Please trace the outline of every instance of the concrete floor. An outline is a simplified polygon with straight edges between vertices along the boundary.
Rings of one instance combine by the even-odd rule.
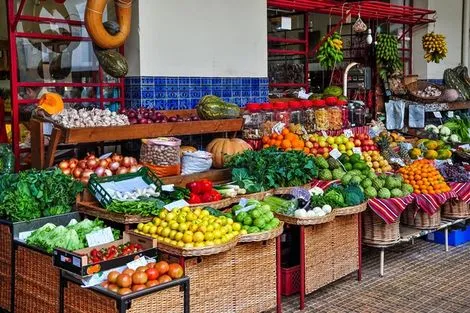
[[[306,297],[306,307],[303,312],[327,313],[347,313],[351,312],[372,313],[455,313],[470,312],[470,243],[457,247],[450,247],[450,251],[446,253],[443,246],[421,240],[417,240],[414,245],[405,244],[386,249],[385,256],[385,272],[384,277],[379,277],[379,249],[368,249],[364,250],[363,278],[362,282],[358,282],[355,274],[342,279],[311,294]],[[283,300],[283,313],[302,312],[298,310],[298,295],[294,295]]]

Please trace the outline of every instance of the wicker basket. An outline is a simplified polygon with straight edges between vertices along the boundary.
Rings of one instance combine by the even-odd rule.
[[[302,188],[307,189],[307,190],[311,188],[311,184],[309,183],[302,186],[296,187],[282,187],[275,189],[274,188],[273,194],[278,195],[289,194],[293,189],[298,188]]]
[[[146,223],[151,221],[153,217],[143,217],[139,215],[135,215],[121,214],[108,211],[102,207],[99,203],[94,201],[90,202],[86,201],[77,201],[77,211],[86,214],[86,215],[96,217],[103,220],[108,221],[114,222],[120,224],[131,224]]]
[[[337,216],[333,222],[331,223],[333,228],[333,249],[332,247],[333,255],[333,277],[335,281],[358,270],[359,266],[359,235],[358,216],[356,213],[355,215]]]
[[[363,243],[370,245],[382,246],[387,245],[392,245],[396,243],[400,240],[400,234],[399,221],[393,222],[395,223],[388,224],[371,209],[368,209],[362,213],[362,239]]]
[[[443,205],[442,210],[442,215],[443,217],[452,218],[466,218],[470,216],[470,205],[466,202],[455,199],[450,199]]]
[[[424,211],[416,207],[416,203],[411,203],[413,204],[408,205],[401,215],[401,223],[419,229],[435,229],[439,227],[441,222],[441,214],[440,210],[431,216],[430,216]]]
[[[287,224],[300,225],[314,225],[326,223],[330,222],[335,219],[336,214],[334,209],[332,212],[326,215],[321,217],[303,218],[298,218],[293,216],[276,213],[275,214],[276,217]]]
[[[445,89],[441,86],[424,81],[420,80],[422,81],[416,81],[406,85],[406,87],[409,93],[411,100],[417,101],[423,103],[435,103],[440,97],[441,96],[429,97],[423,97],[418,95],[417,92],[420,90],[424,90],[427,86],[432,86],[438,89],[442,92]]]
[[[83,288],[73,283],[69,282],[64,290],[64,313],[118,313],[115,300],[88,289]],[[125,313],[157,312],[183,313],[183,293],[177,286],[168,289],[131,300],[130,308]]]
[[[259,232],[261,233],[254,233],[240,236],[240,243],[255,242],[270,240],[279,236],[283,233],[284,227],[284,223],[280,221],[280,225],[276,228],[269,231]]]
[[[234,281],[235,289],[235,309],[231,312],[244,313],[255,313],[269,311],[276,307],[276,239],[272,239],[264,242],[256,242],[240,244],[235,247],[233,251],[234,257],[235,277],[238,278]],[[256,273],[256,275],[251,275],[248,273]]]
[[[15,312],[28,313],[50,312],[54,313],[59,311],[59,270],[53,266],[51,256],[33,250],[23,246],[19,246],[16,252],[15,277]]]
[[[198,256],[206,256],[213,255],[227,251],[235,247],[239,241],[240,237],[241,236],[237,236],[230,241],[224,244],[199,248],[182,248],[170,245],[160,242],[158,244],[158,250],[169,254],[175,256],[193,257]]]
[[[11,245],[12,235],[10,231],[10,227],[8,225],[0,224],[0,286],[2,286],[0,289],[0,309],[11,311]]]
[[[341,216],[357,214],[362,212],[366,210],[367,208],[367,202],[365,202],[356,206],[353,206],[341,208],[336,208],[335,211],[336,216]]]
[[[215,209],[223,209],[228,207],[237,202],[237,198],[227,198],[219,201],[204,203],[192,204],[188,206],[194,208],[199,207],[211,207]]]
[[[334,276],[333,261],[334,255],[332,247],[333,243],[333,223],[325,223],[308,227],[305,228],[305,238],[304,242],[305,250],[305,287],[306,295],[334,281]]]

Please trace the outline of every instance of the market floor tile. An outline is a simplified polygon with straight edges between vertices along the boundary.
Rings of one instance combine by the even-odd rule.
[[[385,250],[385,268],[384,277],[379,277],[379,250],[365,248],[363,254],[363,281],[358,283],[356,274],[350,275],[305,297],[306,305],[304,312],[327,313],[450,313],[470,313],[470,243],[456,247],[450,247],[449,252],[445,252],[443,246],[418,239],[414,244],[402,244]],[[283,313],[302,312],[298,310],[299,299],[298,295],[283,298]]]

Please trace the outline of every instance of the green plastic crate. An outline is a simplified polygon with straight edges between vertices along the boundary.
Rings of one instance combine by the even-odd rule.
[[[101,205],[106,208],[113,200],[111,196],[105,189],[101,184],[109,182],[115,182],[127,180],[138,177],[142,177],[143,180],[150,185],[153,184],[157,187],[156,191],[161,192],[162,181],[150,170],[146,167],[143,167],[137,171],[138,172],[105,177],[99,177],[95,174],[92,174],[88,183],[88,189],[92,195],[96,198]]]

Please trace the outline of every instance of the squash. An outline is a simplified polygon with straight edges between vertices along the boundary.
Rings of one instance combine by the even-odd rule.
[[[248,143],[241,139],[235,138],[231,139],[225,138],[216,138],[209,143],[206,150],[212,154],[213,162],[212,164],[214,168],[223,168],[225,163],[230,157],[234,155],[242,152],[246,150],[252,150],[252,147]]]
[[[227,119],[232,119],[240,117],[240,108],[236,104],[226,103],[220,98],[216,96],[212,95],[206,95],[200,100],[196,108],[199,117],[204,120]]]
[[[102,15],[107,4],[107,0],[87,0],[85,15],[85,26],[93,42],[103,49],[113,49],[122,46],[130,33],[132,6],[132,0],[115,0],[116,14],[116,19],[120,27],[120,31],[117,34],[111,35],[102,24]]]
[[[94,51],[98,61],[104,72],[115,78],[121,78],[125,76],[128,72],[128,64],[126,59],[116,50],[108,49],[110,50],[99,50],[95,49]]]
[[[64,105],[62,97],[59,94],[55,93],[49,92],[47,93],[46,93],[39,99],[38,104],[38,108],[42,109],[43,110],[49,114],[52,115],[60,113],[64,109]]]

